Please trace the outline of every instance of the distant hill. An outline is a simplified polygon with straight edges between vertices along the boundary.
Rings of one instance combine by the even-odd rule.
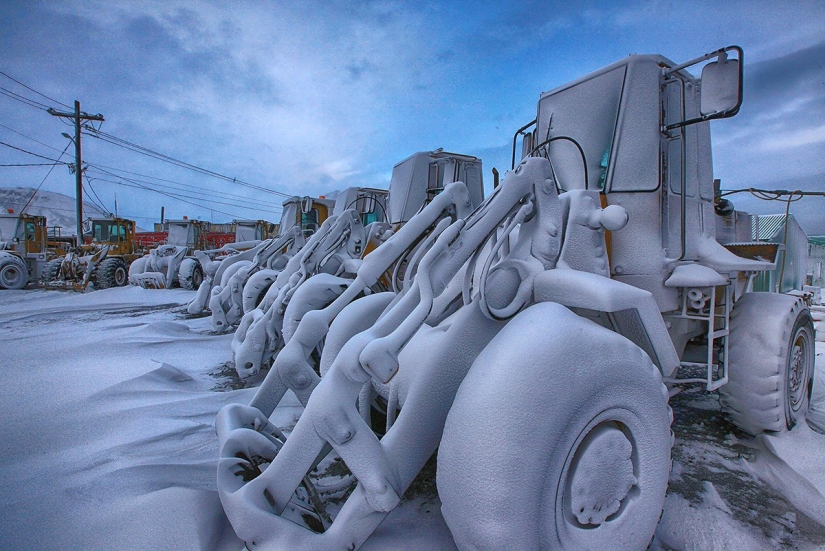
[[[61,226],[61,235],[76,235],[75,199],[60,193],[40,190],[26,209],[27,213],[36,215],[45,216],[49,227]],[[19,213],[31,197],[35,190],[27,187],[17,187],[15,188],[0,188],[0,208],[4,213],[13,208],[15,213]],[[92,204],[83,202],[83,217],[104,217],[108,215]]]

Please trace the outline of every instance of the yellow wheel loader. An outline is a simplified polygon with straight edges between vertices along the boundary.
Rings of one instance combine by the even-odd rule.
[[[55,251],[47,241],[46,217],[23,214],[16,214],[12,211],[0,215],[0,289],[21,289],[31,282],[36,282],[39,278],[48,261],[55,256]]]
[[[134,221],[116,217],[103,219],[90,219],[86,224],[91,235],[90,242],[81,244],[70,251],[65,256],[49,261],[42,273],[42,280],[44,287],[52,289],[70,289],[84,291],[91,283],[96,290],[125,286],[128,282],[128,272],[132,263],[144,253],[135,238],[136,226]]]

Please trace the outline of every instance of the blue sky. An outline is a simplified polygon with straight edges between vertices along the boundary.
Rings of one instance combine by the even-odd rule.
[[[150,1],[18,2],[0,1],[0,71],[66,105],[80,99],[84,111],[105,115],[102,131],[167,155],[231,177],[286,194],[316,195],[353,185],[387,187],[392,165],[416,151],[442,148],[483,158],[488,188],[491,168],[508,169],[513,131],[533,119],[539,94],[632,53],[661,53],[678,63],[732,43],[745,49],[745,102],[738,117],[713,123],[715,174],[726,188],[825,189],[825,2],[802,2],[489,2],[202,2]],[[187,216],[223,222],[233,217],[277,219],[283,198],[175,167],[87,136],[84,140],[84,161],[146,176],[125,175],[168,193],[189,195],[186,202],[105,180],[124,182],[92,166],[87,173],[102,204],[113,211],[115,193],[120,211],[147,227],[165,205],[167,218]],[[66,145],[69,127],[41,110],[0,94],[0,141],[55,159]],[[792,205],[808,233],[825,233],[825,198],[809,198]],[[0,167],[0,187],[38,186],[50,167]],[[74,178],[65,167],[56,167],[42,188],[73,194]],[[755,212],[780,212],[784,205],[756,201],[742,195],[733,197],[736,207]],[[0,145],[0,164],[46,162]],[[64,108],[0,76],[0,87],[58,108]]]

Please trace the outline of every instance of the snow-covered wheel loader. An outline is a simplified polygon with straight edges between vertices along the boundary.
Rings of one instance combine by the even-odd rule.
[[[48,260],[54,257],[55,251],[49,247],[45,217],[23,214],[16,214],[11,211],[0,215],[0,289],[22,289],[30,282],[37,281]]]
[[[205,234],[209,225],[203,221],[184,219],[178,220],[169,220],[164,223],[169,228],[166,243],[150,250],[149,253],[133,261],[128,272],[128,282],[145,288],[158,289],[178,287],[195,291],[204,279],[204,272],[198,260],[193,255],[193,251],[203,249],[205,244]]]
[[[577,495],[566,507],[578,506],[584,536],[588,526],[607,524],[597,511],[620,503],[609,515],[612,528],[599,531],[607,541],[621,534],[629,547],[651,536],[660,512],[669,471],[670,421],[666,390],[650,358],[627,338],[552,301],[534,306],[533,291],[545,270],[564,272],[562,281],[586,295],[610,279],[597,269],[606,252],[584,259],[579,250],[607,227],[618,229],[627,220],[622,209],[600,210],[597,193],[581,191],[559,199],[548,160],[530,158],[474,213],[445,226],[420,261],[412,284],[391,302],[355,300],[340,313],[378,320],[365,331],[352,336],[349,327],[337,326],[350,337],[341,348],[325,346],[324,355],[335,354],[323,379],[310,378],[311,368],[295,372],[284,380],[271,370],[250,407],[233,406],[221,411],[217,424],[222,447],[218,484],[227,514],[242,539],[270,549],[345,549],[359,546],[389,511],[436,448],[452,404],[467,373],[480,365],[479,386],[466,389],[464,395],[496,394],[489,370],[496,365],[505,373],[511,366],[500,361],[508,342],[523,342],[533,348],[516,379],[546,390],[564,372],[585,402],[601,399],[581,425],[580,438],[569,445],[579,459],[573,469],[564,461],[568,450],[557,449],[558,472],[544,492],[532,488],[528,495],[556,495],[553,487],[587,488],[592,495]],[[343,460],[360,483],[326,531],[317,535],[279,516],[310,510],[324,526],[324,513],[292,496],[329,445]],[[650,294],[614,281],[612,305],[588,298],[588,306],[611,310],[636,308],[658,347],[670,344],[664,323]],[[507,498],[489,474],[466,485],[442,472],[466,471],[472,450],[456,450],[457,465],[447,459],[439,462],[439,476],[462,503],[473,491],[480,504]],[[286,388],[291,386],[307,407],[289,438],[271,430],[267,420]],[[386,435],[379,441],[364,417],[372,401],[360,396],[379,393],[401,413],[388,416]],[[564,427],[548,418],[547,440],[534,442],[534,453],[522,446],[526,462],[552,451],[553,436]],[[255,455],[273,461],[263,473],[245,485],[237,475]],[[619,477],[602,492],[590,488],[603,476],[604,461],[620,463]],[[501,391],[492,408],[519,409],[520,396]],[[529,413],[508,428],[522,435],[536,420]],[[679,363],[671,348],[660,351],[668,373]],[[317,325],[324,311],[306,314],[299,327]],[[592,351],[602,349],[621,353],[624,362],[600,357]],[[576,377],[575,372],[603,374],[599,383]],[[556,328],[553,338],[536,339],[549,325]],[[627,381],[613,389],[610,382],[618,371]],[[543,391],[537,390],[527,405],[541,405]],[[473,423],[476,410],[453,422]],[[596,269],[596,274],[562,267],[557,264]],[[342,342],[333,324],[327,341]],[[521,481],[519,491],[538,482],[533,478]],[[448,314],[457,299],[462,306],[455,314]],[[585,348],[576,339],[583,336],[591,337]],[[645,398],[632,406],[626,401],[634,396]],[[503,533],[508,523],[490,528]],[[417,216],[400,231],[413,228]],[[518,240],[510,237],[519,225]],[[368,274],[370,256],[362,267]],[[490,544],[509,540],[498,536]],[[538,511],[523,521],[530,524]]]
[[[233,264],[228,266],[221,265],[210,279],[212,287],[208,294],[200,291],[188,307],[191,314],[208,307],[212,314],[213,327],[215,331],[224,332],[236,326],[244,314],[257,307],[270,287],[291,258],[301,250],[309,238],[319,230],[319,226],[333,213],[336,202],[326,198],[292,197],[284,202],[280,224],[280,234],[255,250],[230,259]]]
[[[297,261],[282,272],[264,300],[262,308],[246,313],[232,343],[236,370],[241,377],[254,376],[281,348],[291,337],[306,312],[327,306],[352,283],[359,264],[417,213],[433,200],[452,182],[459,180],[468,182],[466,189],[470,199],[452,208],[453,216],[469,213],[483,198],[482,162],[476,157],[439,151],[419,152],[394,166],[386,208],[376,190],[357,188],[346,189],[336,200],[336,212],[340,212],[340,218],[314,250],[307,249]],[[407,277],[414,275],[417,257],[426,250],[427,234],[437,228],[434,221],[419,230],[411,249],[402,249],[406,254],[397,257],[368,288],[360,288],[359,293],[372,293],[390,290],[398,292]],[[355,207],[351,216],[340,209]],[[244,296],[249,294],[252,281],[244,289]]]
[[[265,264],[277,253],[292,251],[295,247],[300,248],[304,242],[303,235],[292,235],[280,241],[285,241],[279,248],[273,248],[280,236],[270,237],[271,230],[276,226],[262,220],[250,221],[234,220],[235,230],[234,241],[228,242],[219,248],[211,250],[194,250],[193,254],[199,266],[199,270],[193,262],[186,265],[187,271],[182,273],[183,279],[180,287],[190,290],[197,290],[196,296],[187,304],[187,309],[190,314],[199,314],[205,310],[216,287],[226,285],[223,277],[230,278],[239,268],[254,262]],[[194,276],[188,278],[190,271]],[[196,274],[200,280],[195,280]]]
[[[71,289],[83,291],[92,283],[97,290],[125,286],[128,282],[128,271],[132,263],[142,255],[142,249],[135,239],[136,226],[134,221],[115,217],[104,219],[92,219],[86,222],[91,236],[91,243],[80,245],[62,257],[50,261],[43,270],[42,279],[44,287],[51,289]]]
[[[384,223],[372,223],[368,229],[363,226],[361,216],[355,209],[348,209],[339,214],[334,214],[327,219],[301,250],[286,265],[278,274],[265,293],[256,308],[244,315],[232,341],[232,347],[237,371],[243,376],[258,369],[262,362],[268,361],[282,346],[285,314],[299,290],[317,274],[324,274],[335,279],[331,283],[332,295],[325,293],[323,289],[313,288],[313,293],[294,303],[303,309],[319,308],[329,302],[346,287],[346,283],[341,276],[354,272],[356,264],[353,260],[360,259],[367,248],[374,248],[383,240],[386,228]],[[249,281],[243,290],[248,293]]]
[[[347,302],[345,293],[325,309],[307,313],[277,360],[290,368],[271,370],[250,404],[225,406],[215,421],[219,441],[218,488],[224,511],[250,550],[357,550],[395,506],[427,460],[438,449],[437,483],[444,517],[460,551],[514,549],[645,550],[659,520],[667,486],[672,438],[668,388],[700,382],[710,390],[728,387],[721,400],[732,421],[750,433],[785,430],[804,417],[811,385],[813,332],[807,307],[795,298],[750,292],[753,275],[775,267],[772,261],[741,256],[743,245],[725,247],[716,241],[708,120],[735,115],[741,102],[742,50],[732,46],[680,65],[660,56],[634,56],[540,96],[537,119],[517,132],[524,137],[522,160],[483,204],[467,216],[444,222],[400,294],[378,293]],[[306,407],[288,436],[269,419],[288,388]],[[350,493],[324,486],[320,474],[333,458],[340,458],[358,484]],[[320,377],[314,372],[309,347],[325,334]],[[356,272],[363,285],[378,277],[368,257]],[[381,430],[374,424],[376,409],[386,416]],[[704,63],[700,79],[686,68]]]

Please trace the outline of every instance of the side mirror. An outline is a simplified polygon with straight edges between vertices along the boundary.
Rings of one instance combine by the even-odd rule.
[[[702,69],[701,75],[699,117],[669,124],[663,128],[668,130],[710,120],[731,117],[737,114],[742,102],[743,64],[743,50],[737,46],[729,46],[692,60],[664,70],[664,79],[671,79],[674,74],[697,64],[710,60]],[[728,57],[728,52],[734,52],[737,57],[732,59]]]
[[[725,114],[738,109],[741,99],[741,67],[739,59],[728,59],[726,53],[722,52],[716,61],[707,64],[702,68],[701,79],[702,83],[701,88],[700,109],[702,116],[708,116],[720,114]]]
[[[301,206],[302,209],[302,213],[308,213],[312,210],[313,204],[312,198],[308,196],[306,196],[302,201]]]
[[[369,194],[362,197],[363,202],[361,206],[360,212],[366,214],[373,213],[376,209],[376,200],[373,194]]]
[[[522,149],[521,158],[523,159],[528,156],[531,152],[533,148],[533,133],[527,133],[523,135],[522,144]]]

